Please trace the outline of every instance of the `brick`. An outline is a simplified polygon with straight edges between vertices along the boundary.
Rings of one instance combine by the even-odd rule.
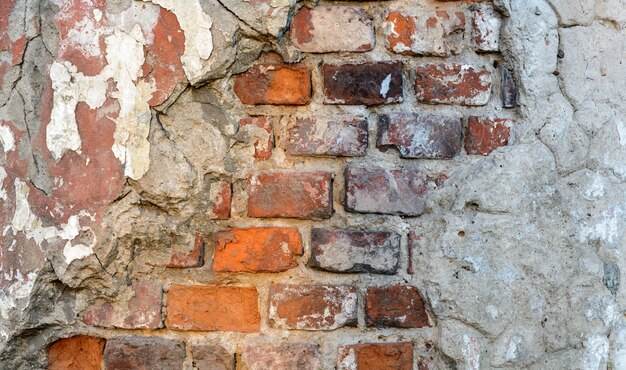
[[[345,207],[347,211],[354,212],[369,213],[392,214],[410,216],[419,216],[424,212],[426,195],[427,176],[418,169],[395,170],[382,167],[362,167],[354,165],[349,165],[345,174],[345,190],[346,194]]]
[[[402,158],[417,158],[446,159],[453,158],[461,152],[462,130],[462,123],[460,119],[448,116],[420,113],[396,113],[394,114],[383,114],[379,116],[377,146],[380,150],[385,151],[389,148],[396,148]]]
[[[302,173],[288,172],[272,172],[268,173],[254,174],[248,177],[248,202],[247,209],[249,217],[266,217],[271,218],[275,217],[298,218],[306,219],[311,218],[319,219],[330,218],[332,213],[331,175],[327,172],[306,172]]]
[[[368,129],[367,120],[358,118],[354,119],[347,119],[335,118],[329,119],[307,118],[296,118],[289,128],[289,137],[287,147],[288,154],[295,155],[343,156],[365,156],[368,144]]]
[[[247,117],[240,120],[240,130],[245,132],[248,136],[252,137],[255,153],[254,154],[255,159],[260,160],[266,160],[270,159],[274,145],[274,140],[273,129],[270,121],[264,117]]]
[[[216,345],[191,345],[192,365],[194,370],[234,370],[235,366],[235,355],[227,351],[222,346]]]
[[[398,269],[400,249],[400,236],[396,233],[385,231],[357,231],[324,229],[314,228],[311,232],[311,257],[308,265],[313,268],[333,272],[363,272],[383,274],[394,274]]]
[[[467,153],[471,155],[487,155],[497,148],[508,145],[511,127],[513,124],[513,120],[502,118],[495,118],[471,116],[468,121],[468,125],[466,129],[465,138],[465,148]]]
[[[473,41],[477,50],[484,52],[494,52],[499,51],[499,47],[500,31],[502,23],[499,17],[493,7],[483,4],[472,6],[472,29]]]
[[[242,361],[246,369],[251,370],[264,370],[268,369],[277,370],[293,370],[297,369],[316,370],[323,370],[321,362],[319,350],[317,345],[302,343],[291,343],[272,346],[262,345],[255,345],[247,346],[242,355]]]
[[[48,350],[48,370],[81,370],[100,369],[102,364],[105,342],[105,339],[87,336],[82,335],[58,340],[51,345]]]
[[[173,246],[170,259],[166,266],[169,268],[184,268],[201,267],[204,263],[204,241],[201,233],[195,233],[192,244],[192,248],[190,251],[188,246],[182,246],[182,252],[178,246]]]
[[[375,44],[374,28],[371,16],[361,8],[349,6],[318,6],[312,9],[305,6],[295,15],[291,24],[290,36],[295,46],[305,52],[320,53],[344,51],[361,52],[372,50]]]
[[[213,263],[213,270],[220,272],[281,272],[297,266],[296,256],[300,256],[303,252],[301,236],[297,228],[263,227],[227,230],[215,234],[215,253]]]
[[[269,322],[272,327],[284,329],[313,330],[332,330],[347,326],[357,326],[357,292],[354,286],[314,285],[297,285],[275,284],[270,287],[269,296]]]
[[[83,318],[83,322],[88,325],[109,328],[136,329],[157,329],[161,327],[162,319],[161,306],[162,308],[162,287],[160,282],[149,281],[151,282],[134,282],[127,293],[119,295],[118,301],[114,302],[106,302],[96,303],[91,306]]]
[[[235,76],[234,91],[243,104],[250,105],[261,105],[265,104],[278,105],[305,105],[309,103],[311,95],[311,73],[309,68],[302,64],[291,64],[268,63],[254,65],[244,73]]]
[[[324,87],[325,103],[329,104],[368,105],[375,105],[388,103],[401,102],[403,98],[403,90],[402,63],[397,61],[391,62],[373,62],[357,64],[334,65],[328,64],[323,65],[322,70]]]
[[[413,344],[409,342],[402,342],[400,343],[373,343],[350,345],[340,347],[339,351],[338,370],[413,370]]]
[[[515,108],[517,105],[517,88],[513,73],[509,68],[503,67],[501,70],[501,96],[502,106],[505,108]]]
[[[230,218],[232,197],[232,186],[230,182],[219,180],[210,184],[209,195],[211,205],[207,213],[209,219],[216,220],[225,220]]]
[[[389,51],[405,55],[446,56],[450,55],[451,51],[458,52],[460,48],[460,42],[463,38],[465,26],[465,14],[461,11],[449,11],[438,10],[422,12],[418,15],[407,14],[399,11],[389,12],[383,25],[383,33],[386,38],[386,46]]]
[[[365,312],[366,326],[371,327],[421,328],[429,325],[429,320],[424,305],[417,288],[410,286],[399,286],[377,287],[371,287],[367,289]]]
[[[486,105],[490,99],[492,84],[492,80],[490,72],[485,68],[476,68],[472,66],[459,64],[429,64],[427,65],[419,66],[416,71],[416,81],[415,88],[418,101],[433,104],[457,104],[471,106],[479,106]]]
[[[260,317],[258,307],[258,294],[255,287],[222,286],[208,285],[186,285],[176,284],[171,286],[167,295],[168,299],[167,314],[167,326],[172,329],[181,330],[216,331],[257,332],[260,326]]]
[[[104,370],[124,370],[128,369],[137,370],[170,369],[182,369],[185,358],[185,351],[184,344],[178,340],[160,338],[132,337],[120,337],[109,339],[105,347],[104,358]]]

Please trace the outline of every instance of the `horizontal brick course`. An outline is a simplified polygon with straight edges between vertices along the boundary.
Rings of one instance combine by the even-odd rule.
[[[309,103],[311,96],[311,73],[309,68],[302,64],[287,64],[270,63],[266,64],[258,64],[253,66],[246,72],[236,76],[234,86],[234,92],[244,105],[304,105]]]
[[[417,67],[416,74],[415,90],[418,101],[431,104],[456,104],[470,106],[479,106],[486,105],[489,101],[491,94],[492,82],[491,73],[485,68],[480,68],[473,66],[461,64],[428,64]]]
[[[291,124],[289,128],[289,135],[287,147],[288,154],[295,155],[343,156],[365,156],[368,144],[368,129],[367,120],[358,118],[349,119],[335,118],[320,119],[313,117],[307,118],[296,118]]]
[[[108,340],[105,347],[104,358],[104,370],[132,369],[182,369],[183,363],[185,359],[185,348],[183,342],[171,339],[140,337],[132,337],[116,337]]]
[[[401,102],[403,98],[403,88],[402,63],[397,61],[390,62],[372,62],[356,64],[346,64],[342,65],[324,64],[322,68],[325,102],[329,104],[372,105]]]

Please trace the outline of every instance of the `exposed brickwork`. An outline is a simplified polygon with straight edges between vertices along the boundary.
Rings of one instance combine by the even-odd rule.
[[[468,154],[487,155],[496,148],[507,145],[513,123],[511,119],[482,117],[470,116],[465,134],[465,148]]]
[[[271,157],[274,144],[273,130],[270,121],[264,117],[248,117],[240,120],[240,129],[248,132],[253,137],[254,157],[258,160],[266,160]]]
[[[187,252],[182,252],[174,250],[171,255],[170,259],[166,266],[170,268],[182,268],[201,267],[204,263],[204,241],[203,237],[200,233],[196,233],[193,242],[192,249]]]
[[[235,357],[233,353],[229,353],[226,349],[218,345],[192,345],[191,349],[192,365],[194,370],[233,370],[235,367]]]
[[[285,64],[260,64],[252,67],[244,73],[237,76],[234,85],[234,91],[243,104],[252,105],[268,104],[291,105],[303,105],[309,102],[311,95],[311,73],[309,68],[304,65],[300,64],[289,65]]]
[[[321,358],[318,347],[315,345],[303,343],[291,343],[287,344],[273,346],[267,345],[251,345],[246,347],[243,352],[242,359],[245,368],[251,370],[260,370],[271,369],[282,370],[301,369],[322,370]]]
[[[490,72],[484,68],[480,68],[468,65],[456,64],[430,64],[419,66],[416,70],[416,76],[415,89],[418,100],[422,102],[433,104],[457,104],[471,106],[481,106],[487,104],[491,95],[492,81]]]
[[[371,105],[399,102],[403,100],[403,88],[402,63],[397,61],[387,62],[336,65],[327,64],[322,67],[325,101],[330,104]]]
[[[424,304],[418,291],[414,286],[399,286],[377,287],[371,287],[367,289],[365,309],[367,326],[372,327],[419,328],[429,325],[428,315],[425,310]]]
[[[48,370],[65,370],[100,369],[102,363],[105,344],[105,339],[86,336],[76,336],[71,338],[61,339],[52,344],[48,350]]]
[[[132,337],[117,337],[108,340],[105,347],[104,356],[104,370],[136,369],[139,370],[160,369],[182,369],[183,363],[185,359],[185,349],[184,345],[181,341],[170,339],[138,337]]]
[[[217,181],[210,184],[209,196],[211,203],[210,207],[207,213],[210,219],[221,220],[229,219],[231,210],[232,194],[232,186],[230,182],[224,181]]]
[[[296,118],[289,129],[289,137],[287,147],[287,152],[292,155],[346,156],[365,156],[368,144],[368,126],[366,120],[357,118],[351,119],[320,119],[311,117],[309,118]]]
[[[409,342],[403,343],[373,343],[352,345],[344,346],[339,349],[339,358],[337,368],[339,370],[377,370],[390,369],[399,370],[413,370],[413,344]]]

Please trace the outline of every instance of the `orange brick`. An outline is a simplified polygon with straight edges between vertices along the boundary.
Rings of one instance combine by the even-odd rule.
[[[279,63],[273,63],[269,64],[259,64],[252,66],[249,70],[244,73],[237,75],[234,84],[234,91],[243,104],[250,105],[260,105],[264,104],[279,105],[304,105],[309,103],[311,96],[311,72],[309,68],[302,64],[295,64],[291,65]]]
[[[48,370],[83,370],[100,369],[101,367],[104,352],[105,340],[100,338],[85,336],[76,336],[71,338],[61,339],[52,344],[48,350]]]

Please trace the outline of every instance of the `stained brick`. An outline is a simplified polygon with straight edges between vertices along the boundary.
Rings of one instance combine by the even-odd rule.
[[[104,365],[105,370],[120,370],[124,369],[141,370],[164,369],[182,369],[185,358],[185,350],[184,345],[181,341],[169,339],[140,337],[116,337],[108,340],[105,347],[104,358]]]
[[[297,285],[275,284],[270,287],[269,296],[269,322],[272,327],[286,329],[313,330],[332,330],[346,326],[357,326],[357,292],[354,286],[314,285]]]
[[[215,253],[213,263],[213,270],[221,272],[276,272],[285,271],[298,265],[295,257],[303,254],[301,236],[297,228],[262,227],[245,229],[234,229],[220,232],[215,234]]]
[[[312,344],[300,343],[290,343],[286,344],[272,346],[262,345],[255,345],[247,346],[244,351],[242,357],[242,361],[246,369],[251,370],[264,370],[268,369],[277,370],[294,370],[298,369],[315,370],[323,370],[318,346]]]
[[[293,64],[293,65],[273,63],[259,64],[253,66],[246,72],[236,76],[234,86],[235,93],[243,104],[252,105],[272,104],[273,105],[304,105],[309,103],[311,95],[311,73],[308,67],[302,64]]]
[[[474,43],[477,50],[487,52],[499,50],[499,45],[501,22],[500,18],[492,7],[484,4],[479,5],[474,5],[472,15],[472,30]]]
[[[348,6],[319,6],[314,8],[303,7],[295,16],[291,24],[291,38],[295,46],[305,52],[320,53],[342,51],[350,51],[359,52],[372,50],[375,43],[374,29],[371,16],[361,8]]]
[[[48,370],[77,370],[100,369],[102,364],[105,342],[105,339],[87,336],[76,336],[70,338],[60,339],[52,344],[48,350]]]
[[[306,118],[296,118],[289,128],[289,139],[287,147],[287,152],[292,155],[362,156],[365,156],[367,150],[368,130],[367,120],[358,118],[354,119],[328,119]]]
[[[272,125],[268,118],[262,117],[247,117],[240,120],[240,130],[245,131],[250,137],[251,135],[255,151],[254,156],[257,160],[266,160],[270,159],[274,145],[274,138]]]
[[[177,284],[171,286],[168,293],[167,320],[167,326],[173,329],[182,330],[217,331],[255,332],[259,330],[260,324],[260,317],[258,307],[258,294],[256,288],[250,287],[203,285],[183,285]]]
[[[322,68],[325,99],[327,104],[374,105],[398,102],[402,101],[403,95],[402,63],[397,61],[390,62],[372,62],[357,64],[349,64],[339,65],[325,64]]]
[[[461,152],[462,130],[462,124],[460,119],[448,116],[419,113],[397,113],[395,114],[384,114],[379,116],[377,146],[383,151],[390,147],[397,149],[403,158],[453,158]]]
[[[166,266],[170,268],[182,268],[201,267],[204,262],[204,241],[201,233],[196,233],[190,251],[187,246],[183,246],[184,250],[182,251],[177,248],[173,247],[170,259]]]
[[[463,36],[465,27],[465,14],[461,11],[449,11],[439,10],[422,12],[418,15],[407,14],[399,11],[389,12],[383,25],[383,33],[386,38],[386,45],[389,51],[401,54],[408,55],[447,56],[452,52],[460,49],[460,42]]]
[[[230,182],[224,181],[217,181],[210,184],[209,194],[210,202],[210,207],[207,213],[209,219],[218,220],[230,219],[232,195],[232,187]]]
[[[471,106],[477,106],[486,105],[490,99],[492,84],[492,80],[490,72],[485,68],[477,68],[469,65],[455,64],[430,64],[421,66],[416,69],[416,80],[415,87],[417,99],[422,102],[433,104],[457,104]]]
[[[229,353],[226,349],[218,345],[191,345],[192,365],[194,370],[234,370],[235,366],[235,356],[233,353]]]
[[[511,126],[513,125],[513,121],[509,119],[470,116],[465,135],[465,148],[468,154],[487,155],[496,148],[508,145]]]
[[[253,217],[319,218],[329,218],[332,213],[331,190],[331,175],[327,172],[306,172],[302,173],[288,172],[272,172],[249,175],[248,180],[248,216]]]
[[[413,344],[409,342],[402,342],[400,343],[373,343],[350,345],[340,347],[339,351],[338,370],[413,370]]]
[[[396,233],[385,231],[369,231],[335,230],[314,228],[311,232],[311,257],[309,263],[309,267],[332,272],[364,272],[384,274],[394,274],[398,268],[400,248],[400,236]]]
[[[509,68],[503,67],[501,71],[501,96],[502,106],[505,108],[513,108],[517,106],[517,86],[514,77],[513,73]]]
[[[424,173],[416,169],[395,170],[382,167],[364,167],[350,164],[346,170],[345,176],[346,196],[345,206],[346,210],[353,212],[391,214],[414,216],[418,216],[424,213],[427,179]]]
[[[399,286],[377,287],[371,287],[367,289],[365,312],[366,326],[372,327],[418,328],[428,326],[429,324],[428,316],[425,309],[424,304],[417,289],[411,286]]]

